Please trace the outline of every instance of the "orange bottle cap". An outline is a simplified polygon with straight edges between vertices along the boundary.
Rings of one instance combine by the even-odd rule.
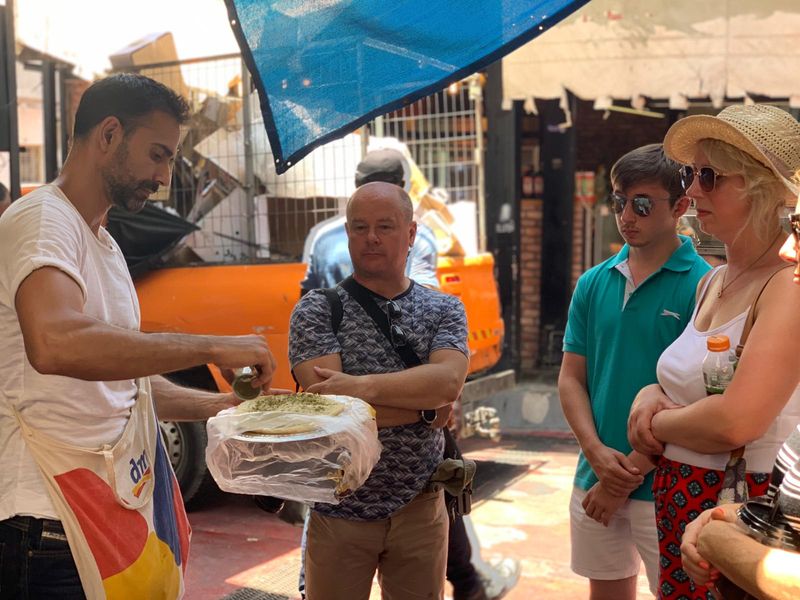
[[[707,338],[707,350],[717,352],[725,351],[730,349],[730,341],[728,337],[723,335],[718,336],[711,336]]]

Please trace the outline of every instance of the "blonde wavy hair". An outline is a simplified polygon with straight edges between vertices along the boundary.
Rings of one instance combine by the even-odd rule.
[[[759,240],[767,242],[774,235],[780,226],[780,219],[786,203],[792,199],[793,195],[780,179],[769,169],[748,154],[725,142],[713,139],[703,139],[698,142],[697,146],[707,157],[710,165],[726,175],[742,175],[746,186],[741,190],[750,206],[749,216],[744,228],[751,226]]]

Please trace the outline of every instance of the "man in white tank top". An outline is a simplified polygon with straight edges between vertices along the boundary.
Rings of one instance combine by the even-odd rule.
[[[636,149],[622,157],[611,170],[613,193],[611,199],[619,231],[626,243],[618,254],[586,272],[579,280],[570,307],[558,387],[563,411],[581,447],[570,506],[573,571],[590,579],[591,600],[635,600],[636,580],[643,559],[653,593],[658,580],[658,547],[650,473],[653,466],[646,457],[631,450],[626,433],[627,414],[635,396],[644,382],[656,382],[655,366],[662,351],[681,333],[693,310],[696,284],[710,268],[696,253],[690,240],[676,235],[677,220],[687,209],[688,201],[680,187],[677,164],[665,157],[660,143]]]

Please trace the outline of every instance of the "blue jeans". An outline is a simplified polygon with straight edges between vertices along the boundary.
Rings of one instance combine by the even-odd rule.
[[[86,600],[76,566],[60,521],[23,516],[16,516],[0,522],[0,600],[43,600],[47,599]]]

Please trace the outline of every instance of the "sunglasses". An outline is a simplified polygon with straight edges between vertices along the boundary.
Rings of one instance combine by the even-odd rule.
[[[692,166],[688,165],[684,165],[679,170],[681,184],[684,191],[688,191],[694,180],[695,176],[697,176],[700,188],[705,192],[708,193],[714,190],[717,181],[726,176],[717,172],[710,166],[706,166],[696,169]]]
[[[800,245],[800,213],[794,213],[789,215],[789,222],[791,230],[795,238],[795,243]]]
[[[405,346],[407,343],[407,337],[405,331],[400,326],[393,322],[400,319],[402,315],[401,307],[394,301],[388,301],[386,305],[387,315],[389,319],[390,331],[390,336],[392,345],[397,348]]]
[[[646,217],[650,215],[657,200],[666,200],[664,199],[655,199],[642,195],[638,195],[630,199],[617,193],[612,193],[608,199],[615,213],[620,215],[624,210],[626,205],[630,202],[634,213],[640,217]]]

